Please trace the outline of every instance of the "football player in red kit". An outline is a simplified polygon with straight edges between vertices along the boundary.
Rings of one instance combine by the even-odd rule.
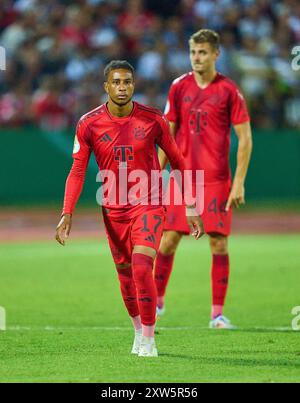
[[[104,195],[102,210],[109,244],[116,267],[123,299],[135,329],[135,335],[132,353],[148,357],[157,357],[157,351],[154,339],[156,316],[157,295],[153,273],[153,262],[160,244],[165,218],[165,208],[162,204],[162,198],[158,196],[158,202],[152,203],[152,185],[146,184],[138,196],[135,190],[137,185],[133,180],[126,182],[126,177],[137,177],[142,173],[147,180],[156,169],[160,173],[160,167],[156,149],[156,144],[165,151],[173,168],[183,173],[185,166],[184,160],[170,132],[168,121],[159,111],[132,101],[134,90],[134,70],[127,61],[113,61],[104,69],[105,81],[104,86],[109,101],[81,117],[77,127],[73,153],[74,162],[66,183],[63,214],[56,231],[56,240],[63,245],[71,230],[72,214],[81,192],[90,155],[93,150],[100,171],[110,183],[104,182],[108,186]],[[186,206],[187,222],[197,240],[203,233],[202,221],[195,211],[194,205]]]
[[[216,62],[219,55],[219,35],[212,30],[204,29],[192,35],[189,42],[192,71],[176,79],[171,86],[165,112],[177,144],[182,152],[188,169],[204,170],[204,209],[202,216],[205,231],[209,236],[210,247],[212,255],[212,306],[210,328],[232,328],[230,321],[222,314],[228,285],[229,271],[228,238],[231,228],[232,206],[237,207],[245,202],[245,196],[244,185],[252,148],[252,139],[248,111],[243,96],[234,82],[225,76],[216,71]],[[173,264],[176,250],[183,235],[189,233],[189,229],[185,222],[184,215],[184,208],[170,204],[167,208],[166,222],[159,252],[157,256],[155,268],[155,275],[158,294],[157,314],[163,314],[166,288]],[[229,164],[230,138],[231,124],[238,138],[237,168],[232,182]],[[164,152],[160,149],[159,156],[162,169],[167,164],[167,158]]]

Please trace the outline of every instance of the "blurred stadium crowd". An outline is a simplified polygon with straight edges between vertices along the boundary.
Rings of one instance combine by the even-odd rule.
[[[105,97],[102,87],[103,78],[102,71],[106,63],[112,59],[127,59],[135,66],[137,73],[136,100],[163,109],[171,80],[190,70],[188,47],[189,35],[201,28],[213,28],[221,34],[222,46],[218,69],[238,82],[247,98],[254,126],[263,128],[300,127],[300,75],[291,68],[293,46],[300,45],[300,0],[294,0],[79,0],[0,0],[0,45],[6,49],[7,56],[6,71],[0,71],[0,126],[18,126],[36,123],[49,130],[59,130],[74,125],[79,116],[103,102]]]

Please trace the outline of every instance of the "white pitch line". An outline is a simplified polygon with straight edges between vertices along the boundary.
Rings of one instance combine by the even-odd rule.
[[[122,327],[114,326],[116,327],[96,326],[69,326],[65,327],[55,326],[44,326],[46,327],[38,326],[7,326],[7,331],[128,331],[132,330],[132,327]],[[252,331],[250,330],[259,331],[265,331],[288,332],[286,331],[294,332],[291,327],[241,327],[234,330],[239,331]],[[158,326],[156,330],[169,331],[175,331],[198,330],[209,330],[208,327],[187,326],[185,327],[164,327]]]

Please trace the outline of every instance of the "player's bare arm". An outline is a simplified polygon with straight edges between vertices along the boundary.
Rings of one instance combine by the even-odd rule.
[[[232,187],[227,203],[226,208],[227,212],[231,206],[238,208],[241,204],[245,204],[245,190],[244,185],[246,177],[250,159],[252,150],[252,136],[250,122],[246,122],[241,124],[233,126],[238,139],[237,165]]]
[[[168,159],[164,151],[160,148],[159,147],[158,154],[158,155],[160,166],[162,170],[165,169],[166,166],[168,162]],[[177,126],[175,122],[173,122],[169,121],[170,131],[171,135],[175,138],[175,135],[177,130]]]
[[[66,240],[69,236],[71,230],[72,224],[72,215],[70,214],[64,214],[61,219],[56,229],[56,239],[61,245],[65,246],[65,242]]]

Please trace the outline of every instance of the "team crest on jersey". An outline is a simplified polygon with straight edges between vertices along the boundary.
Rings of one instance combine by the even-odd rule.
[[[79,152],[80,148],[80,144],[78,140],[77,135],[75,135],[73,150],[73,154],[75,154]]]
[[[185,96],[183,99],[184,102],[189,103],[187,102],[192,102],[192,98],[189,96]]]
[[[141,140],[145,139],[146,135],[145,129],[142,127],[136,127],[134,130],[134,136],[136,140]]]

